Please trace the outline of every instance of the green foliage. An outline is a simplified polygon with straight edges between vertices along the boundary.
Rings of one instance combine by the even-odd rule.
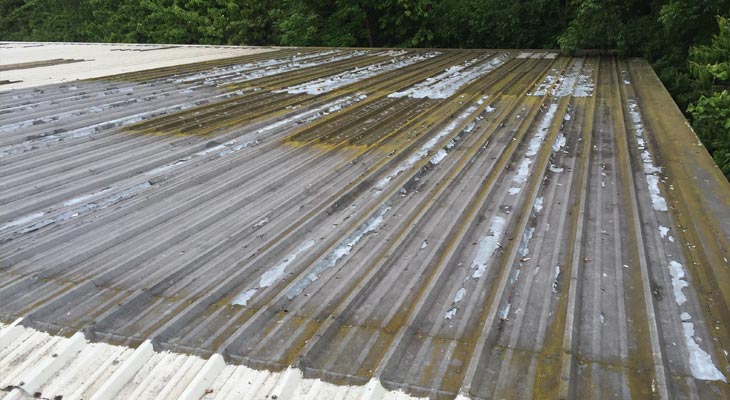
[[[669,54],[655,61],[653,65],[657,74],[678,105],[680,109],[686,109],[689,104],[699,98],[702,94],[701,86],[698,81],[691,76],[687,67],[686,58],[675,54]]]
[[[727,15],[730,10],[730,2],[726,0],[699,0],[695,1],[681,0],[670,0],[664,2],[659,12],[658,19],[665,28],[664,32],[672,43],[676,46],[685,49],[689,48],[693,44],[708,41],[713,32],[716,25],[714,20],[717,15]]]
[[[44,40],[63,41],[84,41],[88,40],[87,28],[91,20],[91,9],[87,0],[1,0],[0,5],[0,37],[4,40],[35,40],[40,41]]]
[[[434,10],[436,1],[430,0],[417,0],[413,1],[399,0],[364,1],[368,5],[365,9],[371,19],[377,19],[379,33],[374,35],[376,40],[388,46],[406,46],[410,47],[425,46],[430,46],[434,38],[434,34],[432,25],[435,17]]]
[[[730,20],[718,16],[717,21],[719,29],[719,33],[713,36],[709,45],[703,45],[693,46],[689,51],[689,57],[690,73],[705,91],[707,95],[703,95],[694,103],[688,107],[688,111],[692,117],[695,130],[720,168],[726,176],[730,178],[730,92],[726,89],[718,90],[730,86]]]
[[[239,17],[230,17],[231,22],[229,26],[228,43],[233,44],[264,45],[271,45],[279,42],[274,25],[274,20],[271,14],[279,0],[245,0],[230,3],[228,7],[232,10],[231,15],[236,15]]]
[[[88,32],[90,41],[103,42],[127,42],[131,43],[138,42],[144,43],[150,41],[148,37],[143,34],[142,27],[148,12],[141,7],[139,1],[121,0],[122,1],[106,0],[89,0],[92,11],[92,17],[95,23],[90,25]]]
[[[275,22],[275,26],[279,33],[280,44],[292,46],[311,46],[317,44],[317,33],[320,28],[319,19],[316,13],[311,9],[303,1],[297,0],[290,0],[283,3],[288,7],[277,9],[272,11],[272,16]]]
[[[725,83],[730,79],[730,23],[727,18],[718,17],[719,34],[713,36],[710,45],[700,45],[691,48],[689,52],[689,62],[691,74],[701,82],[707,84],[711,85],[718,81]]]
[[[620,33],[623,27],[616,5],[611,2],[607,2],[595,0],[586,0],[580,2],[577,6],[576,15],[564,33],[559,37],[558,42],[563,50],[569,52],[574,52],[581,48],[604,49],[615,48],[617,44]]]
[[[727,89],[707,97],[703,95],[695,104],[691,105],[688,109],[694,120],[693,126],[696,132],[726,177],[730,177],[730,93]]]
[[[434,41],[441,46],[487,48],[554,48],[556,44],[556,37],[565,27],[568,11],[564,1],[554,0],[519,0],[508,2],[496,0],[447,0],[438,4],[434,8],[437,20],[433,23]]]

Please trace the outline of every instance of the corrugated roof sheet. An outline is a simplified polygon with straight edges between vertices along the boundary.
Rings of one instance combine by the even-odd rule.
[[[729,398],[730,300],[730,188],[645,60],[605,56],[565,57],[549,51],[333,49],[283,48],[261,53],[158,68],[0,93],[0,318],[0,384],[10,399],[30,394],[68,398],[230,398],[238,393],[253,398],[368,398],[420,396],[435,398]],[[41,68],[72,68],[81,61],[11,70],[16,74]],[[66,60],[81,59],[70,45]]]

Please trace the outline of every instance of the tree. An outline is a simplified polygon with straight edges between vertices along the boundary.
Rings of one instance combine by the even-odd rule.
[[[656,31],[661,29],[656,17],[659,8],[657,2],[645,2],[633,0],[581,0],[574,3],[575,14],[568,27],[559,37],[558,41],[562,50],[569,52],[574,52],[581,49],[615,49],[623,54],[648,56],[647,52],[656,39]]]
[[[246,0],[231,2],[231,7],[237,8],[236,12],[230,15],[237,15],[237,18],[233,18],[229,26],[229,42],[233,44],[260,45],[269,45],[279,43],[274,19],[273,15],[280,5],[281,0]]]
[[[710,45],[701,45],[692,47],[689,52],[689,68],[692,75],[704,87],[706,94],[701,96],[699,100],[689,106],[688,111],[692,116],[695,130],[724,174],[730,179],[730,93],[728,89],[730,85],[730,21],[722,17],[717,17],[719,33],[713,36]]]
[[[89,0],[92,11],[92,18],[96,22],[89,27],[90,40],[97,42],[112,42],[146,43],[150,41],[149,37],[145,35],[143,27],[145,23],[149,11],[141,5],[140,1],[124,0]]]
[[[10,0],[0,1],[0,38],[7,40],[56,41],[89,41],[88,28],[92,20],[90,7],[87,0],[28,0],[24,1]]]
[[[508,2],[493,0],[446,0],[437,4],[434,8],[432,25],[434,33],[432,42],[438,46],[451,47],[494,48],[555,48],[557,35],[565,29],[568,15],[568,7],[566,1],[556,0],[519,0]]]

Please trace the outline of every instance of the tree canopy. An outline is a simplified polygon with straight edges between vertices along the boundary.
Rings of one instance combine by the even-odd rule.
[[[699,86],[704,92],[698,100],[689,106],[688,110],[694,121],[694,126],[700,138],[713,156],[716,162],[726,176],[730,176],[730,89],[730,45],[730,20],[718,16],[719,33],[712,38],[710,45],[702,45],[691,47],[689,51],[689,63],[691,76],[698,81]]]

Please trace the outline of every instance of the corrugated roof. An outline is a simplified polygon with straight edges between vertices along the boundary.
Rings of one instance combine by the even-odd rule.
[[[27,393],[67,398],[229,397],[241,392],[252,397],[352,398],[413,395],[437,398],[729,398],[730,300],[730,188],[645,60],[604,56],[566,57],[550,51],[334,49],[282,48],[268,52],[151,69],[0,93],[0,318],[0,384],[12,399]],[[72,68],[81,61],[17,70]],[[70,45],[65,60],[81,59]]]

